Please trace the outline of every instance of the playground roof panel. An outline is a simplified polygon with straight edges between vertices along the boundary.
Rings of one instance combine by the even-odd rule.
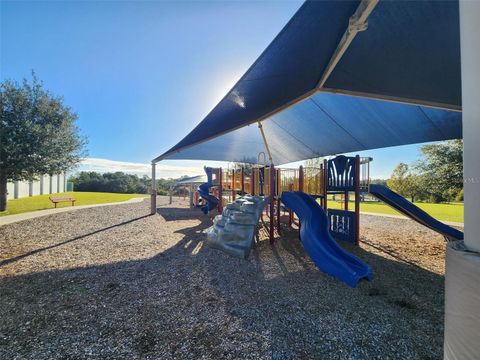
[[[459,9],[457,1],[380,1],[368,19],[368,30],[359,33],[337,65],[325,84],[325,88],[346,90],[357,93],[369,94],[408,100],[450,108],[460,109],[461,105],[460,43],[459,24]]]
[[[428,137],[432,141],[461,137],[461,113],[430,108],[421,106],[354,97],[344,95],[319,92],[310,98],[273,116],[262,124],[271,151],[274,164],[279,165],[295,161],[314,157],[404,144],[404,139],[408,138],[417,143]],[[266,150],[257,125],[252,124],[170,155],[169,159],[225,160],[239,162],[257,163],[258,154]],[[351,114],[355,114],[355,126],[350,126],[352,122]]]
[[[197,175],[199,176],[195,176],[181,179],[176,182],[177,185],[191,185],[202,184],[206,182],[207,182],[207,176],[205,175]]]
[[[258,153],[266,150],[257,127],[248,125],[261,120],[276,165],[314,157],[375,148],[456,138],[461,138],[461,103],[458,1],[430,2],[423,1],[395,2],[380,2],[368,18],[368,30],[358,33],[321,89],[316,87],[348,26],[350,18],[359,5],[359,1],[307,1],[241,79],[225,97],[196,128],[174,147],[156,159],[194,159],[256,162]]]

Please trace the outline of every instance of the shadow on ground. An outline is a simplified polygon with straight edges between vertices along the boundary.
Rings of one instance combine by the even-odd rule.
[[[358,248],[347,248],[373,267],[374,279],[371,283],[363,282],[355,290],[318,271],[303,250],[295,230],[286,228],[273,247],[269,245],[263,229],[259,231],[257,243],[248,260],[235,259],[219,251],[203,246],[204,230],[212,222],[209,217],[188,209],[165,207],[158,210],[158,215],[168,222],[180,219],[197,219],[199,225],[175,230],[184,237],[173,246],[149,259],[113,263],[105,265],[35,273],[0,279],[0,358],[10,358],[14,356],[33,358],[83,357],[220,358],[355,358],[440,358],[442,353],[443,329],[443,277],[401,260],[377,255]],[[434,284],[435,291],[425,291],[425,283]]]

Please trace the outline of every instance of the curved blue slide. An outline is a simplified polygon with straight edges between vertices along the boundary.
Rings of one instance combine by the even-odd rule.
[[[371,280],[372,276],[372,272],[370,267],[359,259],[346,251],[334,240],[329,230],[329,220],[323,208],[308,194],[301,192],[283,192],[281,198],[284,205],[296,213],[301,223],[300,235],[301,241],[306,251],[319,269],[329,274],[355,288],[361,279],[365,278]]]
[[[377,184],[371,184],[369,192],[374,196],[388,205],[421,224],[441,234],[449,240],[463,240],[464,234],[460,231],[441,222],[435,219],[418,207],[400,195],[385,186]]]
[[[205,214],[214,209],[218,207],[219,199],[209,193],[209,189],[213,186],[212,181],[212,168],[206,167],[204,169],[207,175],[207,182],[199,186],[197,190],[200,196],[206,201],[206,205],[202,206],[201,209],[204,214]]]

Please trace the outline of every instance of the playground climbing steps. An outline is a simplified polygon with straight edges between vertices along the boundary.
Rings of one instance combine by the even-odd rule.
[[[257,225],[262,212],[269,198],[261,196],[254,196],[248,195],[239,198],[225,207],[221,215],[217,215],[214,219],[214,225],[206,230],[207,236],[207,244],[213,247],[224,251],[227,253],[240,258],[247,258],[253,244],[253,239],[257,229]]]

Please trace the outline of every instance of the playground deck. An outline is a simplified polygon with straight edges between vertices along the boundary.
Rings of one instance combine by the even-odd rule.
[[[0,358],[25,357],[41,359],[55,357],[87,357],[218,358],[272,358],[341,357],[370,358],[391,356],[397,358],[441,358],[443,341],[444,263],[444,243],[442,237],[410,220],[362,215],[360,247],[348,246],[349,250],[372,266],[374,277],[372,283],[362,282],[356,290],[319,271],[303,250],[294,229],[286,229],[272,249],[265,231],[260,231],[260,242],[252,251],[248,260],[237,259],[203,245],[203,230],[209,226],[208,216],[187,209],[187,202],[177,199],[170,205],[161,198],[157,216],[149,216],[149,202],[79,210],[57,214],[0,227]]]

